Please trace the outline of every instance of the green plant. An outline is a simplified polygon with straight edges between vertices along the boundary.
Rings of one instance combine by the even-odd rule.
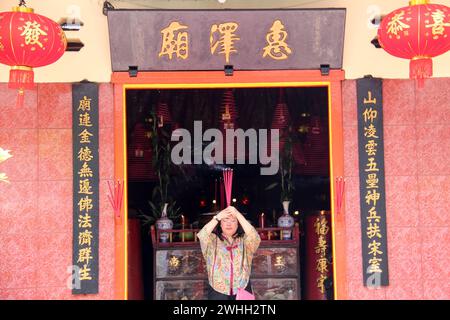
[[[171,155],[170,134],[165,127],[158,127],[158,120],[155,112],[151,112],[151,139],[153,155],[152,164],[158,178],[158,184],[153,188],[151,200],[149,203],[151,210],[151,214],[141,213],[140,217],[143,221],[145,225],[153,225],[161,216],[166,202],[168,205],[166,209],[168,218],[172,219],[177,219],[180,215],[180,209],[169,195],[169,186],[171,183],[171,175],[170,175],[172,168]]]
[[[285,142],[284,147],[280,152],[280,164],[278,173],[280,177],[280,181],[272,184],[267,187],[266,191],[273,189],[279,185],[280,185],[281,189],[280,198],[281,202],[286,201],[292,201],[293,195],[295,188],[292,177],[293,161],[293,148],[294,140],[291,134],[287,134]]]

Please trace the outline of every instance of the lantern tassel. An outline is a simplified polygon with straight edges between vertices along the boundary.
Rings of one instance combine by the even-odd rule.
[[[24,89],[34,89],[34,73],[31,67],[20,66],[16,66],[11,68],[10,72],[9,83],[9,88],[14,89],[18,89],[17,101],[16,102],[16,107],[22,107],[24,102]]]
[[[412,79],[416,79],[419,88],[423,88],[424,86],[425,79],[428,78],[432,77],[433,73],[433,63],[431,58],[415,58],[417,59],[412,59],[410,63],[410,78]]]

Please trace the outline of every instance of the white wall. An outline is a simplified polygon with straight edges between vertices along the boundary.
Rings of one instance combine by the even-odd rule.
[[[346,35],[344,53],[344,69],[348,79],[358,78],[368,74],[378,77],[389,78],[409,78],[409,61],[390,56],[381,49],[375,49],[370,42],[376,34],[376,30],[369,27],[370,13],[378,10],[385,14],[397,8],[408,5],[408,0],[325,0],[319,1],[297,0],[228,0],[225,5],[221,5],[214,1],[162,0],[147,1],[149,8],[251,8],[336,7],[347,9]],[[80,38],[86,46],[79,52],[68,52],[55,64],[35,70],[35,82],[75,82],[85,79],[98,82],[110,82],[111,66],[109,49],[107,19],[102,13],[103,0],[27,0],[27,6],[35,8],[35,12],[46,16],[56,21],[63,17],[69,16],[74,9],[79,10],[81,19],[84,23],[84,27],[78,32],[67,32],[68,38]],[[444,55],[434,59],[434,77],[450,77],[450,52]],[[0,11],[9,11],[11,7],[17,5],[18,0],[0,0]],[[0,82],[8,82],[8,67],[0,65]],[[112,1],[118,7],[136,7],[136,2],[116,1]],[[450,6],[450,0],[439,0],[434,2]]]

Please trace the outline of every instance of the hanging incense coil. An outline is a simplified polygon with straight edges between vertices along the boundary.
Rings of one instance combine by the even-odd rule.
[[[220,130],[232,129],[236,129],[236,108],[234,96],[232,89],[225,89],[222,100],[220,110],[220,117],[219,121],[220,125]]]
[[[219,131],[220,129],[226,138],[226,130],[229,129],[233,129],[233,130],[237,129],[237,122],[236,124],[237,114],[235,100],[233,90],[229,88],[224,91],[221,103],[219,115]],[[227,154],[226,139],[224,137],[223,145],[224,147],[223,152],[224,162]],[[238,146],[234,145],[233,155],[234,153],[233,159],[237,159],[237,147]]]
[[[284,130],[288,128],[290,120],[289,117],[288,107],[285,101],[284,95],[284,91],[281,87],[279,93],[279,99],[275,109],[272,123],[271,128],[274,129]]]
[[[129,164],[128,177],[130,181],[151,181],[156,180],[157,177],[153,169],[152,163],[153,159],[151,140],[147,133],[145,126],[141,123],[137,123],[135,126],[130,139],[130,143],[128,147],[128,162]]]
[[[156,112],[158,124],[158,127],[164,127],[162,126],[173,124],[173,122],[169,109],[167,102],[159,101],[157,105]]]

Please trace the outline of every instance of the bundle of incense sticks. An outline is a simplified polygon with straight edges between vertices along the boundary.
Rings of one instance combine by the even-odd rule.
[[[114,188],[111,184],[109,180],[108,183],[109,191],[108,198],[113,209],[115,214],[116,218],[120,218],[121,216],[121,212],[123,197],[123,193],[124,186],[123,182],[121,183],[118,179],[118,181],[114,183]]]
[[[227,168],[223,170],[223,176],[225,192],[227,204],[227,206],[230,206],[231,204],[231,196],[232,188],[233,170],[231,169]]]
[[[337,213],[340,213],[342,207],[344,194],[345,186],[345,180],[343,177],[340,177],[336,178],[336,192],[337,196],[336,199]]]

